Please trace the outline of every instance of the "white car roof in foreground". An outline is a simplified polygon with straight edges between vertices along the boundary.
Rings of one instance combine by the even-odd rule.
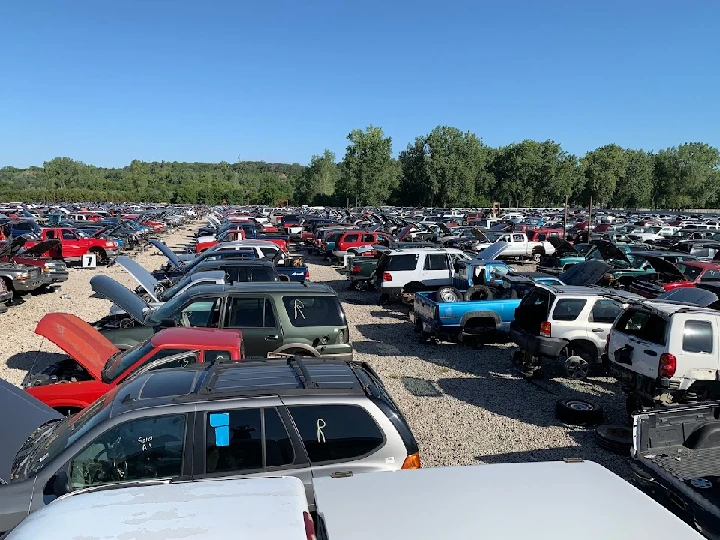
[[[293,477],[210,480],[101,490],[69,495],[57,500],[29,516],[7,536],[7,540],[72,540],[94,538],[108,540],[132,539],[142,540],[197,539],[228,540],[258,539],[267,540],[306,540],[303,512],[308,510],[303,482]]]
[[[317,508],[323,518],[330,539],[355,540],[390,540],[410,538],[414,540],[462,540],[472,538],[515,540],[590,540],[699,539],[703,537],[662,506],[615,474],[595,463],[586,461],[572,463],[556,462],[495,464],[463,467],[447,467],[362,474],[346,478],[321,477],[313,480]]]

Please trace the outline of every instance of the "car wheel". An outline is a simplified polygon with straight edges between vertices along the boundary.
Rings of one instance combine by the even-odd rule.
[[[540,252],[536,252],[532,254],[532,261],[537,264],[538,263],[539,263],[541,258],[541,254]]]
[[[557,419],[566,424],[572,425],[587,426],[600,424],[603,419],[604,412],[601,406],[582,399],[573,398],[557,400],[555,414]]]
[[[586,347],[571,344],[563,349],[558,357],[563,364],[566,376],[571,379],[580,380],[584,379],[589,375],[592,361],[592,355]]]
[[[459,302],[462,297],[459,291],[453,287],[442,287],[436,292],[436,297],[442,302]]]
[[[482,285],[476,285],[469,288],[465,293],[464,297],[465,301],[469,301],[488,300],[494,297],[493,291],[489,287]]]
[[[630,449],[632,445],[632,431],[629,427],[621,425],[601,425],[596,430],[596,441],[600,447],[612,452],[623,455],[629,454]]]

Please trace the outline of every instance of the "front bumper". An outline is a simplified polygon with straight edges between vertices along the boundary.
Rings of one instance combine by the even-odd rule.
[[[12,283],[13,287],[16,291],[29,292],[33,291],[41,287],[45,284],[41,275],[25,280],[13,280]]]
[[[566,345],[568,341],[558,338],[539,336],[530,333],[522,329],[510,327],[510,339],[517,344],[520,349],[538,357],[557,358],[562,350]]]

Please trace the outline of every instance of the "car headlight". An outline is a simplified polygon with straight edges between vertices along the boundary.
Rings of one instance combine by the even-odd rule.
[[[19,281],[22,281],[30,279],[30,275],[27,273],[21,273],[23,274],[19,274],[15,279]]]

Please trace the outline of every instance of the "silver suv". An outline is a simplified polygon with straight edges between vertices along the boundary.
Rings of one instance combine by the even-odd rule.
[[[35,424],[23,428],[30,434],[15,455],[6,484],[0,487],[0,531],[9,530],[31,513],[66,493],[104,484],[130,484],[150,480],[205,477],[290,475],[303,480],[309,501],[313,501],[312,477],[345,475],[420,467],[418,445],[401,413],[387,393],[376,373],[367,364],[333,359],[297,358],[250,360],[239,363],[198,364],[185,368],[159,370],[143,374],[117,387],[74,417],[64,418],[30,396],[12,388],[0,393],[2,407]],[[15,395],[15,403],[5,403]]]
[[[530,377],[539,369],[543,358],[559,360],[563,364],[567,377],[575,379],[582,379],[588,376],[592,367],[600,364],[608,333],[614,321],[623,311],[628,301],[642,297],[619,290],[613,290],[596,287],[566,286],[546,286],[538,285],[525,296],[516,310],[510,333],[512,339],[520,348],[520,353],[515,352],[515,359],[522,362],[524,374]]]

